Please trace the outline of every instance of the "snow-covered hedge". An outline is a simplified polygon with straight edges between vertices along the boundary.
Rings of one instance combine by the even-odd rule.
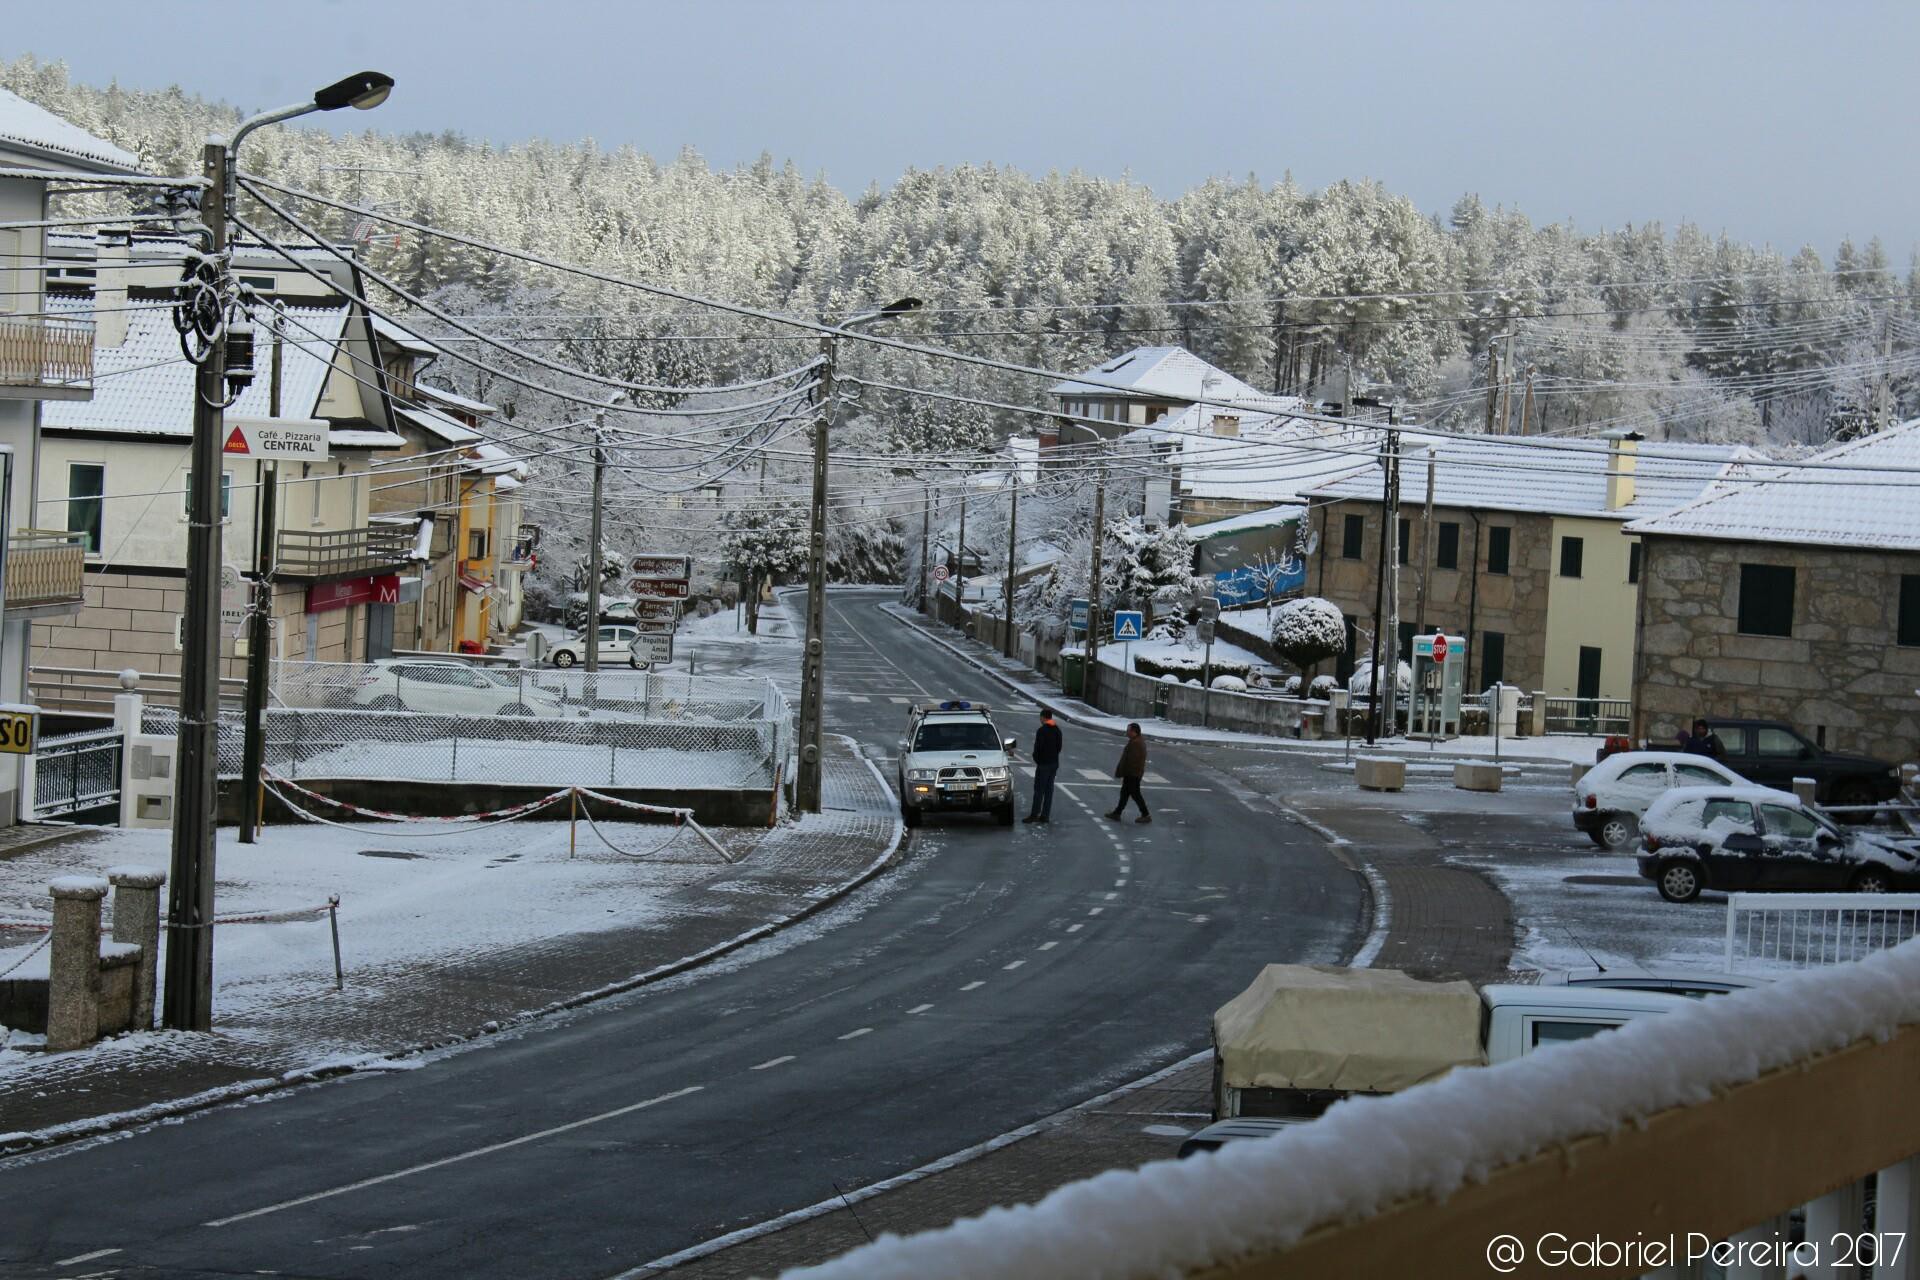
[[[1198,679],[1203,673],[1204,663],[1200,654],[1165,653],[1157,655],[1138,654],[1134,656],[1134,668],[1139,674],[1155,677],[1171,674],[1181,679]],[[1232,675],[1244,680],[1250,672],[1252,664],[1217,658],[1211,664],[1211,671],[1216,675]]]
[[[1248,686],[1246,680],[1238,676],[1227,674],[1222,674],[1214,677],[1211,684],[1211,688],[1216,691],[1242,693],[1247,691]]]

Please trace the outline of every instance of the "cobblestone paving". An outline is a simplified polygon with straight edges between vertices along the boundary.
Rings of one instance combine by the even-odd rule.
[[[123,1037],[83,1052],[44,1056],[29,1067],[0,1073],[0,1135],[57,1126],[279,1076],[327,1057],[393,1053],[474,1034],[491,1023],[618,983],[729,941],[744,932],[816,906],[886,850],[895,830],[892,796],[843,739],[829,737],[823,776],[823,814],[761,832],[722,832],[737,864],[715,863],[699,882],[668,890],[662,921],[646,926],[567,935],[495,951],[449,954],[433,966],[357,971],[348,990],[250,1011],[242,1018],[219,1019],[211,1036],[153,1033]]]

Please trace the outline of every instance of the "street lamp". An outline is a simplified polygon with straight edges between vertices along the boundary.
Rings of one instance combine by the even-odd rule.
[[[224,410],[235,394],[227,380],[227,310],[224,302],[203,314],[202,354],[197,367],[189,488],[190,515],[170,887],[163,1024],[170,1029],[206,1031],[211,1026],[218,706],[218,605],[222,558],[222,531],[219,510]],[[361,72],[316,91],[311,100],[255,115],[242,122],[230,140],[210,137],[203,149],[204,191],[201,212],[206,251],[199,265],[219,299],[236,297],[228,254],[227,224],[235,201],[237,150],[247,135],[262,126],[314,112],[377,106],[387,98],[394,81],[380,72]],[[236,326],[236,340],[251,342],[250,325]],[[183,300],[182,322],[193,328],[191,304]],[[259,786],[258,778],[242,778],[243,787]]]
[[[825,530],[828,487],[828,442],[836,407],[834,374],[841,335],[838,331],[824,339],[819,399],[823,411],[814,431],[813,476],[808,553],[808,601],[799,726],[799,761],[795,783],[796,808],[807,813],[821,811],[821,787],[826,563]],[[857,314],[835,326],[841,332],[860,325],[898,317],[922,307],[922,299],[905,296],[876,310]]]

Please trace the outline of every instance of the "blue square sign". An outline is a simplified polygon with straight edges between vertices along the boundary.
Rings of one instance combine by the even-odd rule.
[[[1070,599],[1069,605],[1070,611],[1070,625],[1072,629],[1083,632],[1087,629],[1089,614],[1089,600],[1080,598]]]
[[[1116,641],[1129,641],[1142,639],[1144,632],[1144,614],[1139,611],[1116,611],[1114,615],[1114,627],[1113,636]]]

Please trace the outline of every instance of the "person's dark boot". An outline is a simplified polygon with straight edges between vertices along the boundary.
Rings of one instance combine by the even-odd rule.
[[[1147,824],[1152,822],[1150,814],[1141,814],[1135,821],[1139,824]]]
[[[1037,815],[1031,814],[1022,819],[1024,824],[1030,824],[1045,821]]]
[[[1120,821],[1123,815],[1120,811],[1116,810],[1105,815],[1109,820]]]

